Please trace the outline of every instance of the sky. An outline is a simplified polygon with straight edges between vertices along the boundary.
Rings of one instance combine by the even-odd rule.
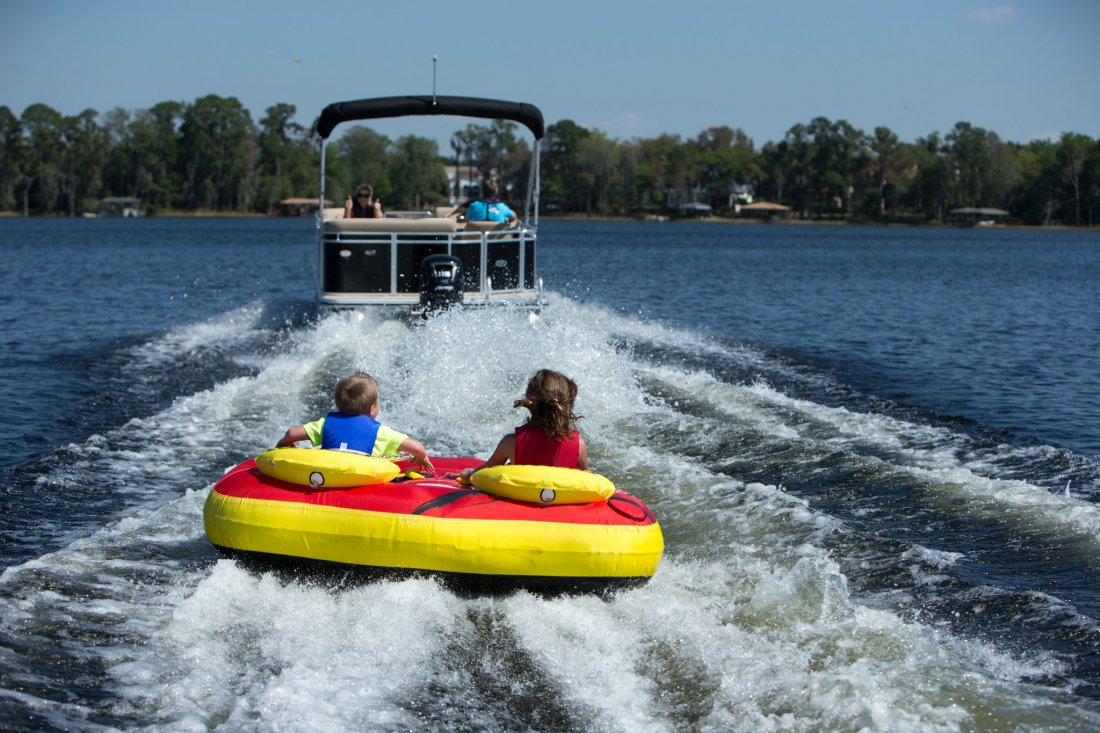
[[[962,0],[743,1],[558,0],[544,3],[479,0],[475,3],[275,0],[0,0],[0,104],[19,116],[28,105],[41,102],[66,115],[123,108],[132,112],[166,101],[192,102],[208,94],[237,98],[258,122],[273,103],[293,104],[300,124],[309,127],[326,104],[368,97],[433,93],[458,95],[528,102],[540,107],[548,124],[567,119],[622,141],[667,133],[691,139],[710,127],[725,125],[743,130],[758,146],[781,139],[792,126],[820,117],[845,121],[868,133],[884,125],[908,143],[933,133],[947,134],[960,120],[996,133],[1004,140],[1023,143],[1072,131],[1100,139],[1100,3],[1095,0],[1025,0],[1000,5]],[[450,133],[470,120],[426,120],[369,124],[393,137],[408,133],[437,138],[447,153]]]

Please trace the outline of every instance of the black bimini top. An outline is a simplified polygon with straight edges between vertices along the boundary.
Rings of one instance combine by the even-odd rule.
[[[508,120],[523,124],[532,132],[537,140],[545,136],[544,120],[541,111],[532,104],[469,97],[424,95],[375,98],[333,103],[324,108],[314,130],[322,139],[327,139],[337,125],[348,121],[409,116],[447,115]]]

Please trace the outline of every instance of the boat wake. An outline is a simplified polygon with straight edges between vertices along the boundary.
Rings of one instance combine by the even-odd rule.
[[[0,575],[0,718],[7,728],[198,730],[221,729],[627,730],[792,730],[1088,729],[1100,726],[1100,673],[1091,657],[1100,635],[1087,582],[1100,564],[1097,465],[1054,448],[1010,446],[847,390],[824,374],[742,345],[726,344],[556,296],[540,318],[507,309],[447,313],[413,324],[348,310],[278,325],[256,305],[129,348],[126,380],[168,393],[145,413],[59,450],[39,467],[30,490],[65,507],[21,528],[36,535],[19,560]],[[484,456],[522,417],[511,407],[532,372],[543,367],[563,371],[580,385],[578,408],[593,467],[651,506],[665,531],[666,557],[650,584],[612,597],[458,596],[430,579],[336,585],[254,574],[218,556],[203,534],[202,503],[222,471],[272,445],[288,426],[327,412],[335,379],[353,369],[369,371],[381,384],[382,421],[422,440],[432,454]],[[184,377],[201,355],[218,354],[213,371]]]

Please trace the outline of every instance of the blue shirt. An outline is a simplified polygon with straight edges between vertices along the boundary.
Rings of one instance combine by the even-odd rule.
[[[467,220],[474,221],[487,221],[504,222],[511,218],[516,218],[514,213],[505,203],[498,201],[491,201],[475,200],[468,205],[466,214]]]

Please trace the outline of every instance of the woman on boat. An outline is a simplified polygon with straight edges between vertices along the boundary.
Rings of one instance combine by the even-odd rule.
[[[573,410],[578,388],[572,380],[558,372],[544,369],[537,372],[528,383],[525,396],[513,404],[514,408],[525,407],[532,413],[525,424],[501,439],[490,458],[481,465],[464,471],[459,475],[467,480],[473,473],[482,469],[507,463],[552,466],[588,470],[587,451],[585,443],[575,426],[580,416],[575,415]]]
[[[373,188],[368,184],[361,184],[356,190],[354,197],[350,196],[346,199],[345,204],[344,218],[383,218],[380,200],[373,197]]]

